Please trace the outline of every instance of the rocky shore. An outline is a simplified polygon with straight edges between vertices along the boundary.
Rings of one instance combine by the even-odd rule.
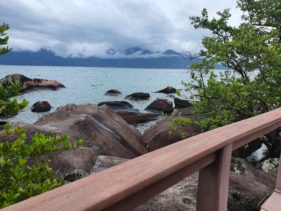
[[[174,103],[165,99],[155,99],[147,108],[147,112],[141,113],[129,102],[125,101],[125,99],[134,101],[149,100],[149,93],[138,92],[126,96],[124,101],[111,101],[101,102],[97,105],[93,104],[85,104],[81,105],[69,104],[58,108],[55,112],[46,114],[40,118],[33,124],[21,122],[13,123],[15,126],[24,128],[29,139],[37,132],[48,134],[51,130],[53,135],[69,135],[71,142],[81,138],[85,141],[82,147],[48,154],[48,157],[51,161],[51,165],[57,172],[59,176],[70,182],[101,171],[136,157],[200,133],[200,129],[196,125],[190,124],[179,129],[185,134],[175,131],[171,131],[172,116],[187,117],[194,121],[198,117],[193,115],[192,102],[174,97]],[[258,206],[265,196],[273,191],[275,183],[276,165],[272,167],[272,162],[260,164],[267,172],[257,169],[244,158],[234,157],[232,160],[230,182],[229,203],[228,207],[230,211],[258,210]],[[135,210],[195,210],[198,178],[198,174],[194,174],[172,187],[157,196]],[[5,77],[0,80],[0,85],[5,86],[15,82],[22,86],[22,91],[38,88],[46,88],[57,89],[65,86],[59,82],[37,79],[31,79],[18,74]],[[48,111],[51,106],[48,102],[39,102],[31,107],[37,111]],[[137,125],[152,121],[156,121],[142,134],[136,129]],[[172,87],[167,87],[157,92],[169,94],[176,93],[176,89]],[[15,138],[5,134],[3,130],[0,130],[0,140],[5,141]],[[106,95],[116,96],[122,94],[118,89],[107,90]]]
[[[169,133],[169,117],[165,118],[150,128],[142,135],[134,126],[127,123],[121,116],[106,105],[99,106],[92,104],[78,105],[70,104],[59,108],[53,113],[45,115],[34,124],[30,124],[19,122],[13,125],[26,129],[28,139],[36,132],[42,132],[47,134],[50,130],[55,135],[60,135],[67,134],[72,141],[76,140],[80,138],[84,139],[84,145],[74,149],[49,154],[48,157],[51,161],[51,166],[57,171],[59,176],[70,182],[101,171],[128,160],[173,143],[182,139],[181,134],[173,134]],[[255,168],[243,158],[234,158],[232,162],[230,182],[229,205],[229,210],[257,210],[258,203],[268,194],[274,189],[276,169],[268,173]],[[135,210],[195,210],[198,175],[194,174],[160,194]],[[2,141],[9,140],[13,138],[5,135],[4,131],[0,131],[0,138]],[[197,134],[196,128],[187,128],[189,134],[187,137]]]

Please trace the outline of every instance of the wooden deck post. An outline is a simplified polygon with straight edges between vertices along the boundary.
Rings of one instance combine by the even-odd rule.
[[[227,209],[228,190],[229,184],[230,168],[232,151],[233,145],[231,144],[217,152],[217,157],[215,162],[204,168],[200,170],[199,175],[198,191],[197,200],[197,211],[226,211]]]

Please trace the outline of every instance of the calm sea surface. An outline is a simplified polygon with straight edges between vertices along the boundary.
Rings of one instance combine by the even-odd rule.
[[[4,66],[0,65],[0,76],[1,78],[9,74],[18,73],[31,78],[39,78],[52,80],[56,80],[64,84],[67,87],[55,91],[49,90],[38,90],[26,93],[16,98],[25,99],[29,101],[29,105],[24,111],[19,113],[16,117],[11,118],[12,121],[22,121],[32,123],[36,121],[42,114],[34,113],[30,111],[30,108],[35,102],[45,100],[49,102],[52,106],[51,112],[55,111],[57,107],[72,103],[79,104],[92,103],[96,104],[102,101],[117,100],[124,100],[125,96],[135,92],[147,92],[151,94],[151,98],[147,101],[128,101],[137,109],[143,111],[146,106],[156,98],[164,98],[173,100],[171,96],[164,94],[154,92],[166,87],[167,86],[172,86],[178,89],[182,89],[184,88],[180,81],[188,81],[188,70],[172,69],[140,69],[118,68],[75,67],[65,67],[43,66]],[[104,93],[110,89],[117,89],[122,92],[122,95],[114,97],[110,96],[105,96]]]

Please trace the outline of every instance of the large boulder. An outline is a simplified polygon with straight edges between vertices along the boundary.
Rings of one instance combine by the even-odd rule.
[[[156,92],[157,93],[163,93],[167,94],[176,93],[177,91],[174,87],[168,86],[167,87],[163,89]]]
[[[68,150],[65,150],[57,152],[50,153],[47,157],[51,160],[51,164],[50,162],[52,168],[59,172],[60,176],[64,178],[68,181],[73,181],[89,175],[97,157],[97,153],[94,148],[90,147],[80,146],[80,147]]]
[[[106,106],[99,107],[93,104],[79,105],[75,105],[71,104],[58,108],[56,112],[46,115],[41,118],[33,125],[25,123],[14,123],[14,126],[23,128],[26,132],[28,144],[34,134],[38,132],[53,136],[66,134],[69,136],[72,143],[81,138],[84,140],[84,145],[74,149],[51,153],[46,157],[51,161],[51,165],[58,173],[62,177],[69,181],[73,181],[80,178],[89,175],[98,155],[104,155],[115,156],[125,158],[133,158],[147,152],[141,141],[142,138],[140,133],[132,126],[131,126],[116,113]],[[4,130],[0,130],[0,140],[4,142],[18,139],[16,135],[7,135]]]
[[[146,107],[146,111],[147,110],[155,112],[162,112],[168,114],[172,113],[173,111],[173,107],[172,102],[169,101],[164,99],[157,99],[155,100],[151,103],[151,104]]]
[[[155,120],[158,118],[158,114],[150,113],[143,113],[131,111],[117,111],[116,113],[122,117],[127,123],[132,124],[136,124],[143,123]]]
[[[156,196],[140,206],[137,208],[133,210],[135,211],[196,211],[196,199],[197,193],[198,177],[198,173],[196,173],[188,177],[171,187]]]
[[[18,84],[22,85],[27,82],[32,81],[32,79],[20,74],[10,74],[12,75],[8,75],[0,79],[0,84],[3,86],[8,86],[14,84]]]
[[[62,134],[66,134],[71,137],[72,141],[80,138],[84,139],[84,146],[94,147],[98,154],[116,156],[126,158],[132,158],[140,155],[146,153],[141,141],[142,138],[140,133],[132,126],[131,126],[117,114],[108,107],[103,105],[99,107],[93,104],[78,105],[71,104],[58,108],[56,112],[41,117],[34,125],[49,129],[50,129],[54,132]]]
[[[195,124],[191,124],[187,126],[183,127],[179,127],[174,130],[173,129],[171,123],[172,125],[172,119],[170,118],[166,118],[164,119],[159,121],[154,125],[145,131],[143,135],[143,139],[142,139],[145,146],[148,151],[152,151],[168,145],[179,141],[197,134],[199,133],[199,128]]]
[[[57,135],[64,135],[59,132],[60,131],[56,132],[51,130],[51,128],[44,127],[38,126],[31,124],[23,122],[10,122],[11,126],[15,128],[20,127],[18,128],[23,128],[26,134],[26,139],[28,144],[34,134],[37,133],[42,133],[46,135],[56,136]],[[1,127],[0,132],[0,141],[4,141],[3,142],[14,140],[17,139],[17,135],[13,134],[13,133],[9,135],[6,134],[5,130],[3,130],[3,127]]]
[[[265,198],[271,194],[274,189],[275,185],[275,176],[264,172],[256,168],[244,159],[238,158],[234,158],[236,159],[232,159],[230,179],[230,188],[228,202],[228,209],[231,211],[256,211],[260,210],[261,203]]]
[[[109,90],[104,94],[107,95],[112,96],[116,96],[122,94],[121,92],[115,89],[111,89]]]
[[[99,155],[101,156],[98,156],[94,165],[92,168],[91,172],[92,174],[97,173],[106,169],[120,164],[129,160],[129,159],[122,158],[113,156]]]
[[[51,105],[46,101],[39,101],[35,103],[34,103],[31,108],[31,111],[34,112],[46,112],[51,110]]]
[[[150,98],[150,94],[149,93],[139,92],[135,92],[137,93],[133,93],[125,97],[128,99],[133,100],[148,100]]]
[[[134,106],[129,103],[125,101],[104,101],[106,102],[102,102],[97,105],[99,106],[106,105],[108,106],[114,110],[121,110],[132,109],[133,107]]]
[[[21,85],[21,90],[23,91],[30,90],[34,88],[47,88],[55,90],[58,88],[64,88],[65,86],[61,83],[55,80],[39,79],[32,79],[20,74],[11,74],[13,75],[8,75],[0,80],[0,85],[5,86],[3,87],[8,86],[15,83]]]
[[[174,100],[175,108],[183,108],[190,107],[193,105],[187,100],[186,100],[175,97]]]

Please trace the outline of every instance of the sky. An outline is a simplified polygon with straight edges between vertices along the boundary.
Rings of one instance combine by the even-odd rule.
[[[235,26],[239,21],[241,13],[236,7],[236,0],[125,0],[8,0],[0,0],[0,23],[6,22],[11,26],[8,35],[10,36],[9,45],[15,51],[38,51],[42,49],[50,50],[59,56],[86,57],[92,56],[105,57],[107,49],[118,49],[120,50],[136,46],[154,51],[163,51],[168,49],[172,49],[180,52],[184,52],[188,51],[196,53],[202,48],[200,40],[209,32],[202,30],[195,30],[190,23],[189,16],[200,15],[202,8],[208,8],[210,18],[215,15],[217,11],[229,8],[233,15],[230,21]]]

